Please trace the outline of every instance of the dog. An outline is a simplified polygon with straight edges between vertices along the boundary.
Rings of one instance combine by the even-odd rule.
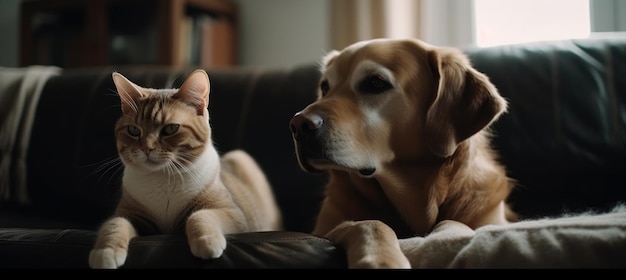
[[[490,143],[490,125],[506,112],[508,104],[487,77],[472,67],[468,58],[459,49],[433,46],[417,39],[380,39],[356,42],[340,51],[329,51],[321,60],[318,99],[293,116],[289,123],[298,163],[302,170],[313,173],[326,172],[328,177],[325,193],[312,234],[325,237],[343,247],[346,251],[349,268],[410,268],[419,256],[410,256],[410,238],[427,235],[440,223],[459,223],[473,229],[490,224],[506,224],[516,220],[516,216],[506,201],[514,185]]]

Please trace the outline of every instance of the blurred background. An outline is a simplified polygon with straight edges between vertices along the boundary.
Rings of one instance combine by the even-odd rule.
[[[0,0],[0,32],[4,41],[0,44],[0,66],[13,67],[40,64],[74,67],[105,65],[146,64],[183,66],[192,64],[210,67],[255,66],[267,67],[282,66],[288,67],[316,61],[330,49],[340,49],[355,41],[379,37],[410,37],[419,38],[432,44],[459,47],[481,47],[530,41],[588,37],[607,32],[626,31],[626,0],[179,0]]]

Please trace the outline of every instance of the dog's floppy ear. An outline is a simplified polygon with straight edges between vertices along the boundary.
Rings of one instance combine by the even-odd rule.
[[[487,77],[473,68],[466,56],[456,49],[448,48],[436,48],[429,52],[429,60],[434,76],[439,81],[436,95],[427,113],[425,127],[425,135],[428,146],[433,153],[442,157],[447,157],[453,154],[458,144],[487,126],[506,110],[507,103]]]

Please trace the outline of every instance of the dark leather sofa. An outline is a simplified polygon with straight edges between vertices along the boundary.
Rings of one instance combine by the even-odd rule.
[[[525,220],[587,210],[607,210],[626,199],[626,60],[626,36],[612,35],[595,38],[533,43],[465,50],[476,68],[487,74],[509,103],[509,112],[495,123],[493,142],[509,172],[519,182],[510,199],[513,207]],[[112,71],[120,72],[138,84],[150,87],[177,87],[194,68],[178,69],[152,66],[148,67],[103,67],[84,69],[64,69],[46,81],[34,110],[30,132],[0,136],[6,139],[29,137],[25,162],[27,203],[20,202],[15,196],[18,168],[12,165],[8,170],[9,194],[0,203],[0,268],[88,268],[88,256],[99,225],[113,210],[118,196],[121,171],[106,164],[116,155],[112,129],[120,111],[111,76]],[[310,234],[325,182],[325,176],[305,173],[298,168],[288,125],[291,116],[315,99],[318,71],[316,62],[291,68],[256,68],[206,69],[213,84],[209,108],[215,141],[219,151],[244,148],[258,160],[273,186],[285,220],[285,231],[230,234],[224,255],[219,259],[204,261],[191,256],[184,236],[168,235],[141,236],[132,240],[127,261],[123,268],[345,268],[346,264],[344,251],[325,239]],[[17,151],[3,151],[3,161],[17,162]]]

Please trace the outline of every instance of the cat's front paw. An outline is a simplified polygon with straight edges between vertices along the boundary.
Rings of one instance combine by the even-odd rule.
[[[220,257],[225,249],[227,243],[224,235],[220,234],[212,234],[208,235],[205,235],[194,238],[189,238],[189,244],[192,254],[197,257],[203,259],[212,259]]]
[[[91,250],[89,256],[89,264],[91,268],[98,269],[116,269],[124,264],[127,256],[127,250],[123,248],[119,248],[105,247],[106,248],[94,249]]]

